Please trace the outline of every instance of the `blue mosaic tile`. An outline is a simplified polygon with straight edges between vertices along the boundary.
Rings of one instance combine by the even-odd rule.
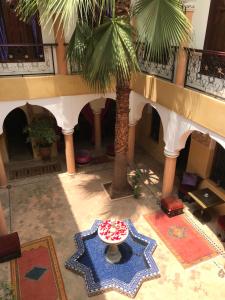
[[[157,245],[155,240],[138,233],[130,220],[125,220],[129,230],[129,234],[125,242],[118,246],[122,254],[122,258],[120,262],[115,264],[110,263],[106,260],[105,255],[107,249],[107,245],[99,239],[97,232],[98,226],[102,221],[96,220],[91,229],[87,231],[76,234],[74,238],[78,250],[65,264],[66,268],[79,274],[84,277],[88,294],[90,296],[102,293],[108,290],[116,290],[131,297],[135,296],[143,281],[151,279],[159,276],[159,270],[152,256],[153,253]]]

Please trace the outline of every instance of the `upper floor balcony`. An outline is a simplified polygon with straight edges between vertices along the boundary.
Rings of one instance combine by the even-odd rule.
[[[22,76],[37,75],[41,76],[46,75],[53,75],[57,73],[56,57],[56,53],[55,49],[57,45],[52,43],[50,44],[0,44],[0,76]]]
[[[49,43],[51,44],[0,44],[0,77],[13,76],[37,76],[54,75],[58,73],[57,49],[58,44]],[[186,68],[184,70],[184,87],[204,93],[223,100],[225,99],[225,52],[221,52],[195,49],[186,48],[184,51]],[[146,74],[152,75],[174,83],[176,82],[175,78],[178,64],[179,52],[178,48],[174,47],[168,55],[161,61],[149,61],[145,59],[144,55],[140,50],[139,55],[139,60],[141,71]],[[77,69],[75,65],[72,66],[67,63],[67,74],[77,74]],[[67,47],[66,43],[63,47]]]

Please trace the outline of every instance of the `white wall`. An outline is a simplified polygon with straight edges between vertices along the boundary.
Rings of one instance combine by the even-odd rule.
[[[44,44],[55,43],[54,33],[53,30],[52,23],[48,22],[50,23],[46,25],[41,24],[42,36],[43,42]]]
[[[53,29],[52,22],[50,22],[46,25],[41,24],[41,28],[42,32],[43,43],[55,43],[54,33]],[[73,20],[75,21],[70,23],[72,24],[68,24],[65,29],[65,43],[68,43],[70,40],[71,36],[74,31],[75,27],[76,19]]]
[[[68,28],[65,29],[65,42],[68,43],[69,43],[71,37],[73,33],[75,28],[75,24],[71,24]]]
[[[211,0],[197,0],[195,6],[195,8],[193,16],[193,31],[194,29],[193,38],[193,42],[191,46],[193,48],[199,49],[203,49],[206,31],[207,27],[208,17],[210,5]]]

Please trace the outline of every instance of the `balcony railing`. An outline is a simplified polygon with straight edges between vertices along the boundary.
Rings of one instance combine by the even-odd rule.
[[[185,87],[191,88],[200,91],[218,98],[225,99],[225,52],[222,52],[205,50],[187,49],[187,57],[188,55],[187,64],[185,84]]]
[[[0,44],[0,76],[10,76],[49,75],[55,74],[56,72],[55,64],[56,58],[55,48],[58,44]],[[185,82],[185,87],[197,90],[221,99],[225,100],[225,52],[209,51],[207,50],[186,49],[187,53],[187,64]],[[142,72],[152,75],[154,75],[173,82],[177,55],[177,49],[175,46],[162,60],[157,62],[146,60],[142,49],[139,50],[139,62]],[[76,65],[70,66],[68,63],[68,70],[69,74],[75,74],[79,72]]]
[[[0,44],[0,76],[16,76],[39,75],[50,75],[56,73],[55,68],[55,48],[58,44]]]
[[[177,48],[173,47],[170,52],[167,53],[164,58],[157,62],[146,60],[145,57],[144,53],[141,48],[138,55],[140,67],[142,72],[162,78],[171,81],[172,83],[174,79],[174,75],[176,59]]]

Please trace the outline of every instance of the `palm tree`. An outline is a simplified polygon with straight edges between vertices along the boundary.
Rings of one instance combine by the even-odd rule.
[[[87,0],[19,0],[18,7],[18,13],[25,21],[38,11],[43,23],[47,23],[51,20],[56,21],[65,28],[74,24],[74,31],[69,43],[67,56],[70,62],[77,64],[82,76],[92,88],[103,92],[111,88],[115,83],[116,89],[117,101],[115,133],[115,156],[114,173],[112,183],[112,196],[122,195],[128,189],[127,176],[128,123],[129,121],[129,99],[131,75],[135,72],[139,71],[138,56],[138,49],[140,45],[144,50],[146,59],[160,60],[165,54],[170,52],[172,46],[178,46],[190,37],[191,25],[182,10],[182,5],[181,0]]]

